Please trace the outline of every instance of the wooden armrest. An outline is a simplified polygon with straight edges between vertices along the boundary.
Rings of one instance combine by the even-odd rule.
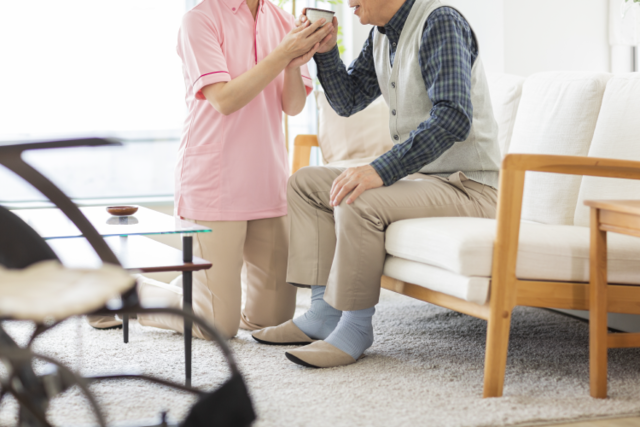
[[[319,146],[318,142],[318,138],[317,135],[306,134],[304,135],[297,135],[294,141],[294,147],[315,147]]]
[[[510,154],[505,157],[501,168],[506,171],[532,171],[565,174],[621,178],[632,179],[640,179],[640,162],[636,161],[578,156],[543,155],[524,154]]]
[[[301,168],[309,165],[310,161],[311,147],[319,147],[317,135],[298,135],[294,140],[292,174],[296,172]]]
[[[523,154],[509,154],[504,158],[500,175],[499,197],[497,211],[497,233],[494,248],[492,271],[492,310],[501,310],[505,307],[513,307],[516,303],[516,268],[525,176],[525,172],[530,171],[576,175],[632,179],[640,179],[640,162],[636,161],[575,156]]]

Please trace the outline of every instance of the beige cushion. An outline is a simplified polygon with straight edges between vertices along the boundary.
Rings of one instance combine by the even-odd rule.
[[[556,154],[560,155],[587,156],[592,139],[606,83],[610,75],[601,73],[555,72],[538,74],[528,78],[525,82],[511,141],[508,153]],[[522,219],[551,224],[573,224],[581,177],[542,173],[527,173]]]
[[[490,279],[486,277],[470,277],[457,274],[447,270],[422,263],[388,255],[384,267],[384,275],[406,282],[415,284],[431,290],[447,294],[461,299],[479,304],[483,304],[487,301],[489,292]]]
[[[500,149],[502,156],[506,155],[513,132],[518,109],[522,93],[522,90],[525,79],[523,77],[506,74],[496,74],[487,76],[492,104],[495,118],[498,124],[499,132],[498,136]]]
[[[640,161],[640,74],[634,73],[617,75],[608,81],[593,140],[588,155],[592,157],[613,158]],[[589,226],[589,208],[583,205],[585,200],[604,199],[640,199],[640,181],[592,177],[585,176],[582,181],[575,213],[575,225]]]
[[[103,307],[108,301],[134,286],[134,280],[126,271],[121,268],[106,264],[98,269],[66,269],[58,261],[44,261],[21,270],[10,270],[0,266],[0,318],[4,317],[41,322],[48,320],[60,320],[71,316],[86,314]]]
[[[389,120],[389,110],[381,96],[364,110],[359,112],[348,118],[340,117],[332,108],[326,98],[324,92],[317,92],[316,96],[319,116],[318,135],[318,140],[322,155],[325,163],[330,163],[347,160],[374,159],[390,150],[394,144],[390,136],[388,124]],[[359,164],[367,164],[371,161],[365,162]]]
[[[386,250],[388,254],[408,260],[422,263],[464,276],[491,277],[493,250],[496,229],[496,220],[477,218],[424,218],[401,221],[391,224],[386,233]],[[528,222],[522,222],[516,275],[522,279],[589,282],[589,228],[563,225],[546,225]],[[640,238],[611,233],[608,240],[609,280],[613,283],[640,284]]]

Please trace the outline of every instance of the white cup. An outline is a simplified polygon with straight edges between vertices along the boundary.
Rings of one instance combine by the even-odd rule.
[[[327,22],[332,22],[335,12],[330,10],[321,9],[313,8],[306,8],[305,14],[311,24],[315,24],[314,23],[321,18],[324,18],[326,22],[322,25],[324,26]]]

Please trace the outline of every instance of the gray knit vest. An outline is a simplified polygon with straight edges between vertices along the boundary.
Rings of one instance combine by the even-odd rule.
[[[393,68],[390,64],[389,53],[389,42],[386,36],[374,29],[373,48],[375,68],[382,94],[389,108],[389,126],[392,139],[399,143],[407,140],[411,132],[417,129],[418,125],[429,118],[433,105],[429,98],[419,64],[419,50],[426,21],[432,12],[443,6],[439,0],[416,0],[405,23],[398,43]],[[473,120],[469,136],[465,141],[457,142],[437,159],[423,167],[419,172],[445,177],[460,170],[472,180],[497,188],[501,156],[498,143],[498,128],[494,116],[486,77],[480,56],[478,56],[472,68],[471,97],[473,108]]]

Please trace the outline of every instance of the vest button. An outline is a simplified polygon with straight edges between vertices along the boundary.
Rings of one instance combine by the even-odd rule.
[[[391,45],[394,47],[398,46],[397,45],[395,42]]]
[[[394,108],[392,111],[392,115],[396,116],[394,115],[396,115],[396,111]]]
[[[399,140],[399,135],[394,135],[394,139],[397,140]]]

